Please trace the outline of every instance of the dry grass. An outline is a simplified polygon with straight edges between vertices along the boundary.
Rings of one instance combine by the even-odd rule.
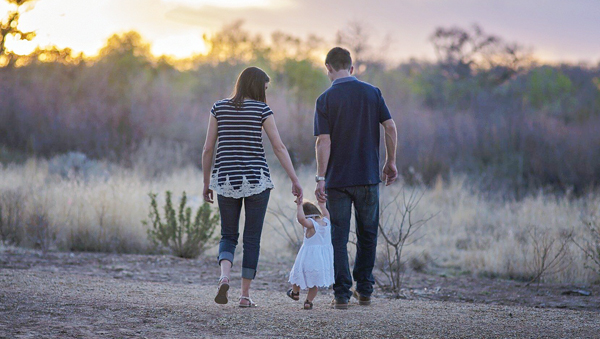
[[[411,262],[417,262],[420,267],[455,268],[459,271],[527,280],[532,278],[534,273],[531,269],[535,254],[534,244],[527,230],[536,227],[552,237],[559,237],[567,230],[573,229],[575,239],[587,237],[585,225],[580,221],[594,213],[588,206],[600,206],[600,197],[594,193],[582,198],[558,197],[540,194],[520,201],[493,201],[483,198],[462,176],[454,176],[448,184],[439,184],[432,188],[422,188],[423,196],[415,212],[415,218],[426,218],[434,213],[438,215],[415,235],[418,240],[404,249],[406,257]],[[17,190],[23,198],[24,219],[42,209],[56,237],[55,246],[62,250],[81,250],[148,253],[152,249],[141,221],[147,218],[149,205],[148,192],[159,193],[160,207],[166,190],[171,190],[176,198],[186,190],[191,207],[195,208],[201,204],[202,175],[200,171],[192,167],[183,168],[166,175],[149,177],[135,170],[125,169],[98,163],[102,168],[110,168],[108,175],[86,176],[52,174],[47,161],[31,159],[24,164],[0,167],[0,195]],[[567,245],[565,259],[569,264],[559,271],[541,277],[546,282],[577,283],[592,283],[598,281],[598,274],[586,267],[586,256],[573,242]],[[269,215],[263,233],[261,254],[264,258],[293,259],[293,254],[277,227],[284,227],[276,222],[273,215]],[[275,187],[269,207],[293,211],[293,201],[288,181],[278,170],[278,166],[273,166]],[[312,168],[299,170],[307,198],[311,198],[314,187]],[[402,184],[381,189],[382,199],[393,196]],[[216,253],[216,248],[212,248],[208,254]]]

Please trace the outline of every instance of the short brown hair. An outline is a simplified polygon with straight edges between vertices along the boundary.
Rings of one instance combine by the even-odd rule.
[[[305,201],[302,205],[304,214],[307,215],[317,215],[322,216],[322,214],[318,207],[313,203],[309,201]]]
[[[334,70],[338,71],[342,69],[350,69],[352,65],[352,61],[351,56],[349,51],[343,48],[339,47],[333,47],[328,53],[325,60],[325,64],[329,64]]]

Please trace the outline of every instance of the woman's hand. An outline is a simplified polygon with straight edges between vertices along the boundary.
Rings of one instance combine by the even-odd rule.
[[[303,198],[303,191],[299,181],[298,180],[294,180],[293,182],[292,180],[292,194],[298,198],[301,202]]]
[[[213,199],[213,190],[209,188],[209,186],[208,185],[204,185],[203,194],[204,201],[212,204],[214,202]]]

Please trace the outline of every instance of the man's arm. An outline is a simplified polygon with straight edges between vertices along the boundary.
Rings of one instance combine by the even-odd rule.
[[[397,135],[397,131],[395,123],[392,119],[388,119],[382,123],[385,133],[386,161],[383,169],[383,173],[382,178],[386,185],[386,186],[391,184],[397,179],[398,173],[396,166]]]
[[[329,134],[322,134],[317,136],[316,145],[317,174],[319,176],[324,177],[326,173],[327,168],[330,156],[331,148],[331,140]],[[315,193],[316,198],[320,202],[325,202],[327,197],[325,193],[325,181],[319,181],[316,188]]]

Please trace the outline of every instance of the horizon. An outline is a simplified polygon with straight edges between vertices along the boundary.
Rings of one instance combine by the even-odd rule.
[[[153,57],[166,56],[181,59],[208,52],[203,40],[204,33],[209,36],[217,32],[224,26],[241,19],[245,22],[243,28],[254,35],[259,34],[269,41],[272,33],[278,31],[304,39],[312,34],[333,45],[336,33],[344,29],[352,22],[359,22],[367,31],[373,48],[377,49],[388,42],[385,61],[396,63],[412,59],[435,60],[434,48],[428,38],[437,27],[457,27],[468,28],[477,23],[488,33],[496,35],[509,42],[515,42],[531,50],[533,58],[543,63],[585,63],[594,65],[600,63],[600,51],[586,42],[600,39],[600,22],[596,20],[580,20],[578,16],[600,14],[600,3],[590,5],[581,0],[575,2],[566,7],[554,0],[529,28],[521,23],[508,26],[489,17],[489,10],[513,12],[515,1],[492,1],[485,5],[471,3],[467,0],[458,0],[451,3],[436,0],[420,1],[407,0],[400,3],[381,0],[386,13],[379,13],[381,8],[368,8],[361,14],[358,0],[345,2],[346,16],[330,16],[332,9],[339,5],[334,0],[314,7],[314,1],[278,0],[130,0],[125,3],[114,0],[102,0],[90,4],[71,0],[37,0],[32,10],[21,15],[20,28],[25,31],[34,30],[38,35],[32,42],[7,40],[7,48],[18,54],[29,54],[37,47],[45,48],[55,46],[60,49],[70,48],[74,54],[84,53],[86,57],[95,57],[112,34],[136,31],[150,44]],[[523,4],[517,18],[536,13],[529,5]],[[449,7],[453,9],[446,10],[443,18],[436,18],[430,11]],[[0,12],[6,12],[12,7],[5,2],[0,2]],[[557,15],[565,21],[562,25],[554,25]],[[556,33],[549,40],[550,32],[558,30],[561,34]],[[578,19],[576,24],[568,25],[569,20]],[[398,17],[412,16],[411,20],[404,20]]]

